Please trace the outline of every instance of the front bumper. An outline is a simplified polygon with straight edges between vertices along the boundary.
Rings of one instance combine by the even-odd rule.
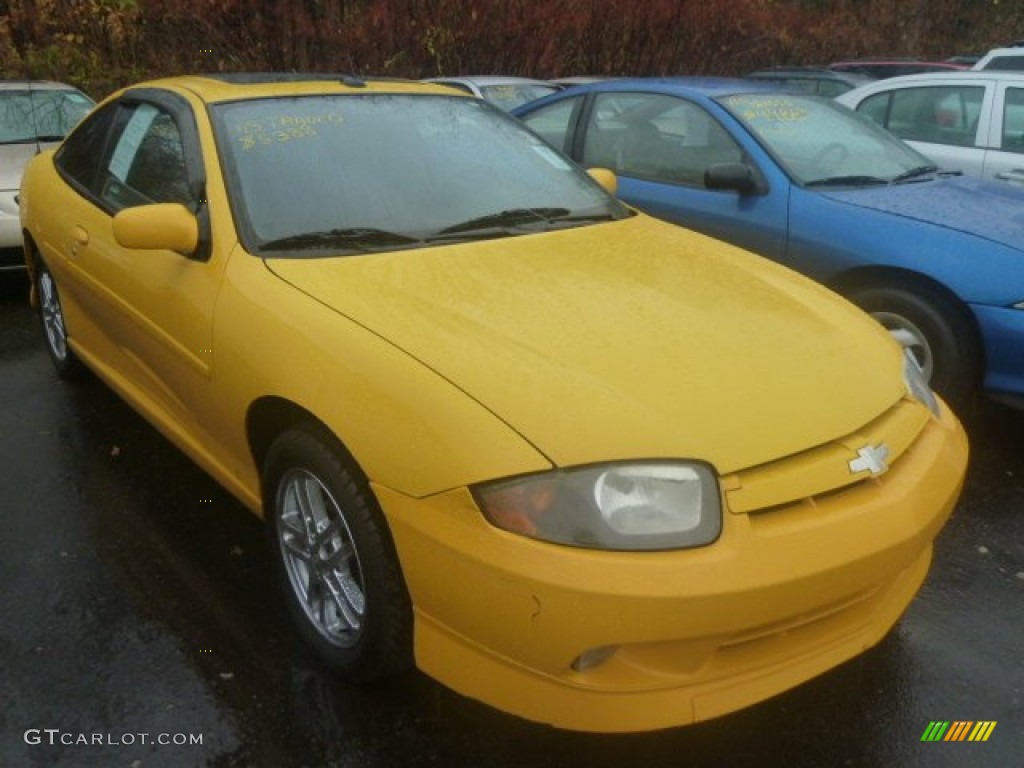
[[[972,309],[978,322],[984,345],[986,368],[984,387],[990,393],[1024,400],[1024,309],[973,305]]]
[[[958,498],[967,462],[966,435],[946,408],[941,421],[930,421],[898,463],[884,474],[833,493],[784,505],[762,514],[726,514],[719,542],[699,550],[646,553],[597,552],[541,543],[502,532],[486,523],[465,488],[426,499],[413,499],[384,488],[374,487],[390,523],[414,605],[416,658],[420,668],[454,690],[520,716],[566,728],[591,731],[639,731],[679,725],[715,717],[768,698],[832,668],[877,643],[899,618],[926,576],[934,540]],[[572,662],[585,651],[610,646],[618,648],[609,660],[586,671],[574,671]]]
[[[22,246],[23,241],[22,237],[18,205],[15,199],[18,190],[0,190],[0,271],[15,269],[24,269],[25,263]]]

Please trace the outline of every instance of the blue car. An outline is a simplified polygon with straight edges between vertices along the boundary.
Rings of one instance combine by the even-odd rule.
[[[937,390],[954,404],[965,406],[979,387],[1018,406],[1024,406],[1024,190],[942,172],[927,159],[871,121],[831,101],[736,80],[682,79],[617,80],[576,87],[525,105],[512,112],[549,143],[584,166],[609,168],[618,175],[618,194],[625,202],[656,216],[746,248],[809,275],[870,312],[912,353]]]

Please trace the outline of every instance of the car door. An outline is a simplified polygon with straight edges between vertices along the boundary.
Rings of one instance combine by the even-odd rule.
[[[193,255],[159,250],[134,250],[121,247],[113,237],[112,218],[126,208],[154,203],[179,203],[198,215],[203,229],[206,225],[203,162],[194,115],[186,99],[168,92],[149,89],[128,91],[114,108],[114,125],[104,153],[94,158],[95,168],[77,200],[70,200],[63,237],[68,275],[74,297],[94,329],[86,353],[94,365],[141,406],[162,421],[182,427],[195,422],[195,406],[208,390],[212,371],[212,318],[224,259],[203,249]],[[200,237],[208,248],[209,232]],[[58,168],[65,159],[57,156]]]
[[[856,105],[856,110],[868,116],[919,151],[944,170],[958,170],[968,175],[979,177],[983,176],[989,144],[987,139],[993,106],[993,91],[991,82],[959,82],[954,79],[935,79],[928,85],[912,85],[890,88],[866,97]]]
[[[773,258],[783,258],[787,245],[788,207],[784,181],[771,186],[743,146],[706,107],[673,94],[647,93],[597,92],[580,122],[580,133],[573,147],[574,157],[586,167],[610,167],[619,177],[618,194],[624,201],[658,217],[691,228]],[[760,182],[758,191],[741,194],[734,190],[710,189],[705,185],[705,172],[715,164],[747,164]]]
[[[983,177],[1016,185],[1024,185],[1024,85],[1016,85],[1000,81],[996,88],[994,104],[994,114],[996,118],[991,121],[988,142],[991,148],[986,154],[983,172]]]

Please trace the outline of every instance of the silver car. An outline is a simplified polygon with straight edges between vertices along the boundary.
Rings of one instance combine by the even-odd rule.
[[[523,104],[561,90],[561,86],[548,81],[520,77],[487,75],[483,76],[445,77],[430,78],[425,82],[432,82],[453,87],[489,101],[504,110],[509,111]]]
[[[43,149],[63,139],[67,134],[92,108],[94,102],[82,92],[68,85],[47,81],[0,80],[0,270],[24,268],[17,196],[23,169],[29,159]]]

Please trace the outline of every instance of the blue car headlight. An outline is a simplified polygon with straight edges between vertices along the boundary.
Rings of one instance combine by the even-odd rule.
[[[645,461],[601,465],[549,472],[476,486],[473,491],[479,507],[490,522],[499,528],[540,540],[580,547],[609,550],[658,550],[688,548],[708,545],[718,538],[722,524],[721,498],[717,480],[711,468],[698,462]]]

